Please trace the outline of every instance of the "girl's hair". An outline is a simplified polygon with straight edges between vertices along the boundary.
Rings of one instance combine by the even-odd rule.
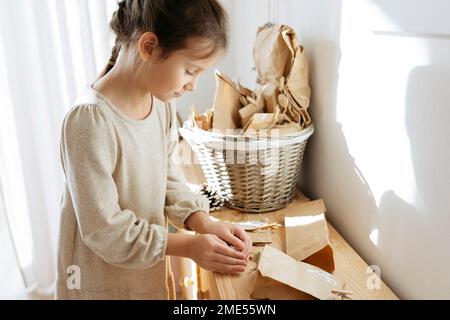
[[[226,50],[228,46],[228,18],[226,12],[217,0],[123,0],[118,2],[119,8],[113,14],[110,26],[116,37],[115,44],[112,50],[110,60],[98,78],[101,78],[112,69],[119,55],[120,49],[128,47],[133,42],[139,39],[144,32],[154,32],[158,38],[159,45],[162,50],[161,58],[166,58],[173,52],[187,47],[187,40],[191,38],[201,38],[209,40],[211,47],[205,56],[205,58],[221,50]]]

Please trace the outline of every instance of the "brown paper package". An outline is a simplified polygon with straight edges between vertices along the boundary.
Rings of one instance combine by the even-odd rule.
[[[339,280],[332,275],[312,265],[302,262],[297,261],[284,253],[269,245],[266,245],[261,253],[257,269],[258,273],[251,296],[254,299],[266,299],[277,300],[281,299],[290,300],[296,300],[327,299],[333,297],[333,290],[341,289],[342,285]]]
[[[332,248],[329,239],[329,233],[325,216],[326,209],[323,200],[318,200],[300,204],[295,204],[286,209],[285,215],[286,249],[287,254],[298,261],[302,261],[316,266],[330,273],[334,271],[335,267]]]

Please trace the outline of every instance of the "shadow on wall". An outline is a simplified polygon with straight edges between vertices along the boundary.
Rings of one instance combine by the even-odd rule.
[[[396,282],[402,283],[413,283],[422,288],[421,292],[411,292],[407,294],[413,298],[447,298],[450,291],[450,277],[441,278],[448,273],[448,263],[450,259],[450,252],[447,247],[450,242],[450,188],[450,152],[444,152],[450,147],[450,137],[448,133],[450,94],[448,86],[450,82],[450,69],[442,66],[431,65],[415,67],[409,75],[406,96],[406,108],[405,119],[407,131],[410,142],[411,155],[417,187],[416,205],[409,204],[395,194],[392,190],[384,193],[381,199],[379,209],[379,224],[380,230],[379,246],[385,258],[391,260],[393,264],[408,272],[400,272],[397,276]],[[412,274],[423,274],[415,279],[406,278]],[[414,237],[414,246],[411,245],[411,237]],[[438,285],[441,289],[437,290]]]
[[[379,209],[379,246],[385,261],[393,261],[390,265],[398,270],[394,275],[398,293],[409,299],[448,299],[450,292],[450,278],[448,272],[450,265],[450,136],[449,132],[450,114],[450,74],[449,61],[445,53],[440,52],[444,47],[444,42],[439,43],[432,37],[425,39],[430,61],[428,65],[418,66],[411,70],[408,76],[405,100],[405,123],[410,145],[410,149],[417,191],[415,203],[410,205],[391,190],[384,193],[380,200]],[[421,15],[413,20],[410,15],[404,14],[404,8],[411,3],[405,0],[393,2],[388,0],[379,0],[375,4],[403,30],[409,31],[419,29],[434,35],[446,30],[449,24],[443,24],[443,12],[447,12],[448,4],[444,1],[437,2],[431,7],[428,2],[415,1],[415,12]],[[436,23],[430,24],[431,19],[437,19]],[[435,31],[436,26],[441,26]]]
[[[308,151],[305,155],[300,184],[303,191],[310,197],[315,199],[325,195],[333,194],[335,196],[324,199],[328,209],[332,208],[333,214],[328,215],[327,218],[356,250],[361,253],[363,248],[369,243],[377,250],[368,237],[372,230],[378,210],[376,202],[369,185],[355,163],[354,158],[350,155],[341,124],[336,121],[337,89],[339,79],[338,71],[341,55],[340,48],[333,41],[311,41],[308,46],[314,49],[314,56],[310,58],[310,63],[313,74],[311,87],[313,94],[311,112],[315,126],[315,132],[308,144]],[[337,220],[343,221],[342,216],[347,216],[353,218],[340,225]],[[352,215],[347,210],[350,203],[352,211],[359,214]],[[366,239],[365,244],[355,240],[357,239]],[[341,215],[339,219],[334,219],[337,214]],[[328,179],[316,179],[320,176]],[[321,155],[320,159],[313,155]],[[367,257],[362,255],[367,262]],[[332,141],[329,137],[333,137]]]
[[[448,299],[450,292],[450,278],[447,273],[450,266],[450,151],[450,136],[449,132],[450,114],[450,71],[448,58],[441,51],[444,47],[443,41],[439,46],[435,39],[444,39],[431,37],[425,40],[430,61],[428,65],[418,66],[411,70],[408,76],[405,98],[405,123],[409,141],[417,192],[414,205],[406,202],[391,190],[385,192],[380,200],[376,224],[379,228],[379,247],[385,261],[390,261],[390,268],[395,267],[398,271],[391,273],[396,278],[386,280],[397,285],[396,291],[400,296],[410,299]],[[444,31],[448,24],[442,24],[448,3],[440,1],[431,6],[428,2],[414,1],[415,11],[410,15],[404,13],[405,6],[411,5],[409,1],[403,0],[399,1],[379,0],[375,4],[403,30],[408,31],[422,29],[431,35]],[[412,15],[420,12],[420,17],[412,20]],[[434,30],[434,26],[440,26],[440,31]],[[437,23],[430,23],[431,19],[436,19]]]
[[[329,95],[329,101],[320,101],[320,106],[333,106],[333,110],[314,110],[316,130],[308,146],[309,150],[305,159],[303,181],[313,182],[318,184],[302,184],[306,194],[314,198],[320,197],[314,190],[320,190],[320,194],[334,194],[334,198],[326,199],[327,206],[333,209],[334,214],[346,216],[349,202],[355,215],[338,229],[359,253],[364,253],[361,249],[369,245],[373,248],[370,259],[361,254],[367,262],[388,261],[399,268],[395,275],[395,280],[385,275],[381,275],[387,283],[415,283],[419,288],[428,288],[419,292],[404,292],[399,288],[392,287],[400,296],[416,299],[425,298],[447,298],[450,291],[450,278],[441,279],[440,276],[447,273],[450,252],[447,247],[450,242],[450,188],[450,152],[442,152],[450,147],[450,137],[448,133],[450,94],[448,87],[450,80],[450,68],[434,65],[416,67],[412,70],[408,78],[405,107],[405,119],[418,192],[415,205],[410,204],[399,197],[391,190],[384,192],[378,208],[370,188],[349,152],[341,126],[336,120],[336,95]],[[379,231],[378,244],[373,244],[369,237],[375,225]],[[316,48],[330,52],[330,44],[316,44]],[[318,175],[325,176],[330,183],[321,184],[323,180],[312,178]],[[411,279],[411,274],[423,274],[423,278]],[[321,154],[323,159],[312,159],[311,154]],[[331,90],[330,80],[325,86],[324,90]],[[327,66],[328,70],[338,70],[337,66]],[[330,222],[335,226],[334,216],[329,216]],[[436,290],[436,284],[443,286],[444,290]],[[339,79],[336,73],[328,79]],[[335,48],[335,57],[339,57],[339,51]],[[411,236],[415,244],[411,246]],[[333,140],[326,139],[333,136]]]
[[[341,124],[337,122],[337,94],[339,79],[338,71],[341,58],[340,39],[341,18],[342,2],[335,2],[335,10],[330,17],[333,22],[330,27],[333,31],[332,39],[322,41],[324,35],[304,34],[304,43],[310,65],[310,70],[312,94],[310,111],[315,125],[315,132],[309,141],[303,164],[299,185],[306,195],[314,199],[331,194],[335,196],[324,199],[330,214],[326,217],[350,243],[356,249],[361,252],[366,243],[358,248],[356,239],[365,239],[369,242],[369,237],[378,208],[369,186],[361,172],[356,165],[354,158],[350,155]],[[337,220],[344,221],[338,215],[352,217],[343,224],[339,224]],[[359,214],[353,215],[347,210],[350,202],[353,210]],[[328,177],[320,180],[316,177]],[[320,154],[320,158],[315,156]]]
[[[362,244],[356,239],[365,239],[369,242],[369,235],[378,209],[370,188],[364,177],[356,165],[354,159],[350,154],[341,124],[337,122],[336,112],[337,104],[337,92],[339,80],[338,70],[341,58],[340,37],[342,2],[334,2],[333,12],[323,13],[329,18],[330,24],[327,30],[333,30],[331,35],[326,35],[324,41],[323,25],[310,26],[311,34],[305,34],[303,40],[310,65],[310,84],[312,89],[311,106],[309,110],[315,125],[315,131],[308,144],[299,181],[299,185],[306,195],[315,199],[328,195],[324,200],[330,214],[326,217],[358,252],[362,252],[361,248],[365,247],[367,243]],[[323,30],[316,35],[314,32],[315,28]],[[350,203],[353,211],[347,211]],[[338,220],[346,222],[339,225]],[[327,177],[321,180],[317,177]],[[352,212],[358,212],[352,216]]]

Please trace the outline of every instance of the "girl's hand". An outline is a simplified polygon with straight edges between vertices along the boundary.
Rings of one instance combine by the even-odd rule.
[[[187,256],[193,260],[203,268],[212,271],[222,273],[236,274],[240,272],[244,272],[246,268],[247,262],[246,256],[242,253],[235,250],[228,246],[227,243],[220,239],[218,236],[210,234],[201,234],[199,235],[191,236],[187,245]]]
[[[201,234],[214,234],[233,247],[247,255],[247,259],[251,256],[252,250],[252,242],[249,236],[241,226],[234,224],[212,221],[208,215],[202,211],[198,211],[189,216],[185,224],[191,229]]]
[[[240,226],[236,224],[227,223],[223,222],[219,222],[211,221],[206,225],[205,230],[204,228],[205,233],[213,234],[219,237],[219,238],[243,253],[246,257],[247,261],[251,255],[252,251],[252,241],[244,229]]]

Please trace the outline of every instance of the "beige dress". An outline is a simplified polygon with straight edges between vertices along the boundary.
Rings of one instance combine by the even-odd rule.
[[[167,217],[176,227],[183,228],[185,221],[190,214],[197,211],[209,211],[208,200],[190,191],[176,165],[174,159],[178,139],[175,107],[154,98],[151,114],[143,120],[133,120],[122,113],[99,92],[89,87],[66,116],[62,125],[60,153],[62,165],[66,180],[62,201],[58,253],[57,299],[168,299],[166,250],[167,240]]]

